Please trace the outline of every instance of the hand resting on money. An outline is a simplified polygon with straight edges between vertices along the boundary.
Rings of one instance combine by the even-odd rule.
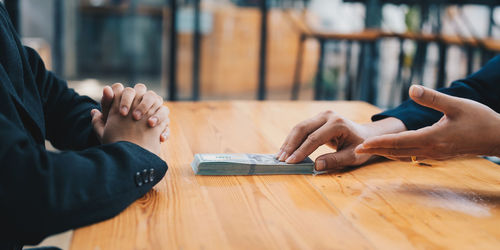
[[[405,131],[406,127],[401,121],[395,118],[387,118],[376,122],[365,124],[358,124],[343,117],[332,111],[325,111],[310,119],[303,121],[294,127],[284,142],[276,156],[281,161],[285,161],[288,163],[296,163],[302,161],[319,147],[325,144],[337,150],[335,152],[329,153],[318,157],[315,162],[315,168],[318,171],[335,170],[340,170],[346,167],[361,165],[370,159],[373,156],[369,154],[355,154],[354,149],[368,138],[380,135]]]

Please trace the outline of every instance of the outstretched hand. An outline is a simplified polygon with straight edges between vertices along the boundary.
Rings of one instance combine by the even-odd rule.
[[[366,139],[373,136],[390,132],[398,132],[406,129],[401,121],[395,118],[389,118],[373,123],[361,125],[347,119],[331,111],[327,111],[319,114],[311,119],[299,123],[290,133],[281,147],[279,153],[275,156],[281,161],[285,161],[288,163],[297,163],[302,161],[319,147],[325,144],[335,149],[337,151],[319,156],[316,160],[315,167],[317,171],[334,170],[341,170],[347,167],[361,165],[370,159],[372,155],[359,155],[354,153],[354,149]]]
[[[415,156],[419,159],[431,159],[442,160],[464,155],[500,155],[500,115],[485,105],[471,100],[450,96],[422,86],[413,85],[410,89],[410,97],[419,104],[442,112],[444,116],[434,125],[417,130],[379,136],[367,139],[364,143],[358,146],[355,151],[360,154],[374,154],[392,158],[398,158]]]

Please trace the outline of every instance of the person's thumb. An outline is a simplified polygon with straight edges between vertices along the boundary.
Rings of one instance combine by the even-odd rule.
[[[437,110],[447,115],[451,115],[456,111],[460,104],[460,100],[459,98],[444,94],[426,87],[417,85],[412,85],[409,91],[410,97],[417,103],[424,106]]]
[[[103,90],[103,95],[101,99],[101,105],[103,117],[102,118],[103,121],[106,121],[110,110],[111,105],[114,99],[114,93],[110,86],[105,86]]]
[[[95,109],[93,109],[92,111],[91,109],[92,123],[94,130],[100,139],[102,139],[104,131],[105,123],[103,119],[103,115],[99,110]]]
[[[356,158],[355,153],[351,150],[341,150],[337,152],[325,154],[318,157],[315,162],[315,167],[316,171],[339,170],[341,170],[346,167],[354,165]]]

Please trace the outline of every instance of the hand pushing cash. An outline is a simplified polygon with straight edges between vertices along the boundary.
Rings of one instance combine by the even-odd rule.
[[[309,158],[302,162],[297,164],[288,164],[283,162],[279,162],[273,155],[261,154],[196,154],[191,165],[196,175],[277,175],[300,174],[314,174],[314,162]]]

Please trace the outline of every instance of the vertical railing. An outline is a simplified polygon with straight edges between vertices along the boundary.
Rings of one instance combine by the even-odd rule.
[[[194,0],[194,18],[193,41],[193,54],[192,79],[193,83],[192,90],[192,99],[197,102],[200,98],[200,75],[201,53],[201,37],[200,24],[201,0]]]
[[[267,28],[268,20],[268,9],[267,0],[260,0],[261,22],[261,27],[259,57],[259,62],[258,83],[258,87],[257,100],[266,100],[266,73],[267,51],[267,37],[268,31],[267,33],[268,26]]]
[[[168,81],[168,91],[167,95],[169,100],[174,101],[178,100],[177,85],[177,54],[177,41],[178,43],[177,36],[177,0],[166,0],[170,5],[170,38],[169,51],[168,70],[169,74]]]

